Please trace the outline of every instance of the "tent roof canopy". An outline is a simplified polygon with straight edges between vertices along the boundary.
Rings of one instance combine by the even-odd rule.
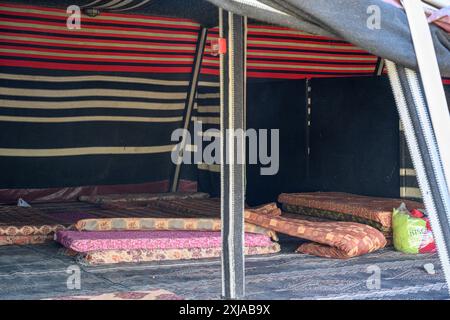
[[[406,67],[417,70],[417,64],[406,15],[404,11],[381,0],[316,0],[312,1],[306,0],[76,0],[60,0],[56,2],[51,0],[8,0],[8,2],[66,8],[71,5],[76,4],[82,7],[90,7],[117,13],[128,13],[192,19],[204,26],[211,27],[218,25],[218,12],[217,7],[266,23],[288,27],[318,35],[335,37],[349,42],[377,56],[391,60]],[[442,76],[450,78],[450,34],[431,24],[432,36]],[[371,24],[374,17],[379,19],[379,24]]]

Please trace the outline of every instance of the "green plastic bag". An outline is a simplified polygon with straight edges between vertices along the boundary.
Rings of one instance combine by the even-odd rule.
[[[406,253],[413,254],[432,252],[436,251],[435,243],[433,237],[429,220],[423,213],[418,210],[413,210],[413,214],[408,211],[404,203],[398,208],[393,210],[393,236],[394,248],[399,251]]]

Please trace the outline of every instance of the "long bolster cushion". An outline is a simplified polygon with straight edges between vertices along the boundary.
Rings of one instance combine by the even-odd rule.
[[[367,225],[350,222],[319,222],[302,220],[269,214],[269,215],[249,209],[245,210],[245,221],[282,233],[292,236],[312,241],[316,244],[315,245],[305,244],[300,246],[297,251],[325,257],[342,258],[349,258],[372,252],[386,246],[386,240],[383,234],[378,230]]]
[[[334,220],[341,221],[349,221],[367,224],[378,229],[388,235],[392,233],[392,215],[393,209],[399,207],[403,201],[409,209],[414,209],[423,208],[422,204],[418,202],[401,199],[397,199],[372,197],[336,192],[315,192],[313,193],[291,193],[289,194],[283,193],[279,195],[278,200],[283,206],[284,211]]]
[[[116,231],[139,230],[155,230],[178,231],[188,230],[195,231],[221,231],[221,219],[215,218],[98,218],[96,219],[82,219],[75,224],[74,228],[79,231]],[[263,234],[271,237],[274,242],[278,240],[276,233],[274,231],[249,223],[245,223],[245,232]]]
[[[214,247],[210,248],[197,248],[153,249],[114,250],[103,250],[84,253],[72,253],[79,264],[86,265],[114,264],[119,263],[133,263],[157,261],[182,260],[187,260],[211,258],[221,257],[221,247]],[[269,245],[261,246],[244,246],[244,255],[263,255],[276,253],[280,251],[280,247],[278,243],[270,243]]]
[[[79,197],[79,201],[99,204],[114,203],[141,202],[146,202],[158,200],[188,199],[201,199],[208,198],[210,194],[199,192],[176,192],[172,193],[162,193],[130,194],[116,194],[104,195],[82,196]]]
[[[84,232],[64,230],[56,233],[56,240],[67,248],[71,249],[78,252],[86,252],[102,250],[121,250],[144,249],[206,248],[221,247],[222,243],[221,232],[213,231],[116,231]],[[272,242],[269,237],[264,235],[251,233],[245,233],[245,246],[263,246],[270,245]]]

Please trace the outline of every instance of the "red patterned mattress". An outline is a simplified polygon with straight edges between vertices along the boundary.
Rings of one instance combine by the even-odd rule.
[[[212,248],[192,248],[170,249],[144,249],[122,250],[103,250],[84,253],[66,252],[67,253],[75,256],[75,258],[80,264],[87,265],[114,264],[119,263],[134,263],[160,261],[177,260],[187,260],[211,258],[216,258],[221,256],[221,247],[214,247]],[[266,246],[244,247],[244,255],[264,255],[276,253],[280,251],[280,245],[277,243],[272,243]]]
[[[257,210],[247,209],[245,212],[245,221],[262,227],[269,228],[277,232],[312,241],[312,243],[304,244],[299,247],[296,251],[324,257],[345,259],[361,255],[372,252],[384,247],[387,243],[383,234],[378,230],[370,226],[364,224],[349,222],[322,222],[302,220],[293,215],[287,216],[283,215],[279,215],[280,210],[275,210],[271,213],[266,213]]]
[[[192,248],[208,248],[221,247],[222,243],[221,232],[209,231],[102,231],[98,232],[92,231],[84,232],[65,230],[56,232],[56,240],[66,247],[77,252],[86,252],[104,250],[121,250],[144,249],[169,249]],[[245,246],[250,247],[270,245],[272,242],[269,237],[261,234],[245,233]]]
[[[409,209],[419,208],[423,208],[423,204],[413,201],[402,199],[381,198],[364,196],[335,192],[317,192],[313,193],[294,193],[288,194],[284,193],[279,196],[278,200],[283,206],[283,211],[340,221],[348,221],[361,223],[370,225],[385,233],[386,235],[390,235],[392,231],[392,213],[394,208],[398,208],[403,201]]]
[[[156,261],[214,258],[220,256],[222,243],[221,233],[216,231],[133,231],[89,231],[85,232],[64,230],[56,232],[56,240],[67,248],[64,253],[74,256],[79,263],[89,265],[123,263],[131,263]],[[272,242],[269,236],[263,234],[245,233],[245,241],[244,254],[248,255],[267,254],[275,253],[281,251],[278,243]]]

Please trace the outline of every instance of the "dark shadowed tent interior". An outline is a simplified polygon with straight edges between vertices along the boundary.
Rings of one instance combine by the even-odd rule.
[[[0,3],[0,299],[36,299],[94,295],[118,292],[146,292],[150,298],[214,299],[244,297],[258,299],[447,299],[449,290],[444,276],[449,244],[448,193],[428,185],[441,181],[432,156],[422,153],[430,144],[420,124],[406,125],[401,115],[394,74],[402,81],[419,69],[405,11],[382,1],[347,1],[117,0],[53,1],[9,0]],[[403,254],[392,247],[391,213],[403,202],[431,212],[431,225],[443,233],[437,244],[439,253]],[[255,129],[258,161],[241,166],[206,162],[205,152],[216,146],[213,156],[219,159],[226,147],[218,141],[225,128]],[[370,236],[384,239],[364,252],[334,248],[327,236],[335,237],[337,221],[367,231]],[[436,25],[429,25],[442,78],[438,81],[450,102],[450,35]],[[383,287],[369,288],[366,281],[374,263],[383,271]],[[67,269],[74,265],[81,267],[81,286],[74,289],[67,286]],[[369,28],[366,21],[373,14],[370,5],[379,6],[382,28]],[[352,212],[364,211],[381,213],[370,221]],[[182,142],[176,130],[185,128],[193,137]],[[403,86],[406,103],[419,104]],[[291,226],[308,229],[303,237],[294,233]],[[279,211],[270,204],[281,207],[283,223],[274,222]],[[428,273],[422,266],[433,263],[436,273]],[[252,159],[251,152],[250,136],[247,141],[247,159]],[[190,159],[190,163],[175,164],[176,158]],[[322,239],[316,239],[323,228],[327,230]],[[445,179],[436,185],[447,188]],[[238,259],[245,254],[245,265]],[[178,144],[182,152],[173,153]],[[272,218],[267,224],[260,219]],[[121,246],[131,242],[135,247]]]

